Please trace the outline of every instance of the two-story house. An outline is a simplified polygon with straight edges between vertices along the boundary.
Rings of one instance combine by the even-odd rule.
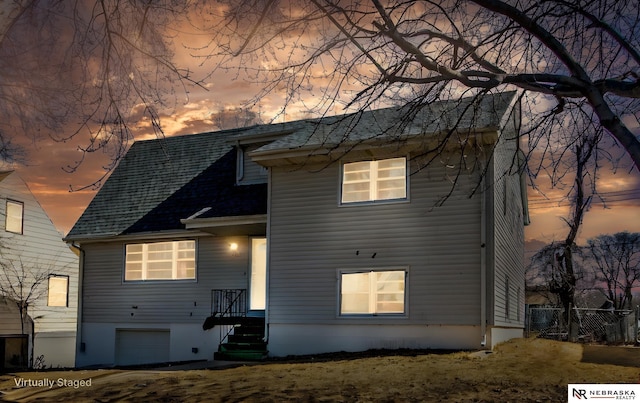
[[[383,348],[489,348],[504,340],[522,335],[524,294],[523,227],[528,218],[517,136],[518,123],[516,94],[508,93],[433,104],[414,113],[408,108],[390,108],[348,115],[135,142],[66,238],[82,248],[81,310],[76,365],[119,365],[225,357],[248,358]]]
[[[23,367],[35,364],[40,367],[73,367],[75,363],[75,338],[77,322],[77,301],[78,255],[70,249],[26,184],[15,171],[0,172],[0,365],[0,369]],[[19,310],[22,303],[24,316]]]

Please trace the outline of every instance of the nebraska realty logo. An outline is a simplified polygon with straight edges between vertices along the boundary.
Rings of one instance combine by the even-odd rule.
[[[640,401],[640,384],[568,384],[568,402],[583,402],[587,400],[594,399],[598,402],[617,401]]]

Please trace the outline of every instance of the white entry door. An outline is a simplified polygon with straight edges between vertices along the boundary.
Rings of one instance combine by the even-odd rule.
[[[253,311],[260,310],[265,310],[266,304],[266,269],[267,243],[266,238],[251,238],[251,264],[250,287],[250,296],[249,309]]]

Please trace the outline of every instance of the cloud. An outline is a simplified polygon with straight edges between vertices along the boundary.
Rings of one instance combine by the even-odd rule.
[[[202,79],[202,88],[184,82],[186,92],[168,92],[168,108],[159,111],[165,136],[197,133],[216,129],[215,116],[222,117],[221,112],[253,102],[254,97],[266,87],[265,76],[257,75],[253,65],[248,63],[228,69],[215,68],[220,58],[203,49],[212,38],[195,29],[187,21],[176,27],[169,27],[168,35],[173,35],[175,60],[179,66],[187,66],[195,79]],[[34,134],[28,135],[26,131],[18,140],[29,149],[29,164],[19,170],[60,230],[68,231],[94,194],[91,190],[69,193],[70,185],[86,185],[103,176],[110,161],[108,155],[100,152],[91,154],[74,173],[70,174],[61,169],[82,160],[82,154],[76,148],[88,139],[86,134],[65,143],[54,142],[45,136],[37,136],[37,141],[33,142]],[[609,169],[601,169],[597,187],[610,207],[606,210],[596,200],[584,221],[580,237],[581,241],[599,233],[625,229],[640,232],[640,214],[639,203],[640,176],[635,172],[630,175],[622,168],[615,174]],[[312,79],[307,81],[300,98],[285,100],[286,85],[277,86],[252,108],[264,122],[290,120],[308,117],[310,109],[316,106],[325,91],[334,80],[341,80],[345,77],[331,59],[324,57],[308,71]],[[525,228],[527,239],[557,240],[566,237],[566,227],[561,217],[567,217],[566,187],[552,188],[540,178],[540,186],[545,189],[546,198],[532,192],[530,196],[532,225]],[[127,111],[134,124],[135,140],[157,138],[143,104],[136,104]],[[293,37],[301,36],[298,45],[307,44],[306,52],[301,45],[292,57],[294,61],[308,55],[307,51],[313,48],[314,40],[321,31],[291,31]],[[357,81],[344,82],[344,92],[336,95],[337,103],[323,106],[329,109],[329,114],[345,113],[339,99],[350,96],[349,92],[360,88]],[[212,4],[211,14],[191,15],[192,22],[214,24],[223,11]],[[282,49],[270,48],[276,58],[288,57],[285,38],[281,38]],[[288,11],[300,15],[298,5],[292,0]],[[250,18],[242,18],[238,21],[250,28]],[[365,73],[369,67],[364,64],[355,67]],[[82,76],[75,68],[72,81]],[[270,15],[270,19],[278,19],[280,15]],[[60,133],[67,133],[72,127],[67,127]],[[637,124],[637,120],[627,118],[629,122]],[[304,72],[292,71],[299,76]],[[249,62],[247,58],[238,60]]]

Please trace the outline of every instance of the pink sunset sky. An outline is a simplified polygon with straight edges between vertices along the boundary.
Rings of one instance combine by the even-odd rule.
[[[1,167],[15,169],[26,182],[59,231],[65,235],[77,220],[95,194],[95,189],[70,192],[71,187],[78,188],[91,183],[103,176],[105,172],[103,168],[110,161],[106,155],[97,153],[88,156],[79,169],[72,173],[65,172],[62,168],[72,165],[83,156],[77,149],[77,142],[58,143],[46,137],[34,142],[21,138],[28,152],[26,164]],[[200,35],[190,35],[184,26],[175,37],[175,59],[179,65],[188,66],[195,76],[206,77],[202,88],[193,87],[169,110],[161,111],[163,130],[166,136],[190,134],[220,129],[215,124],[214,117],[222,111],[240,107],[257,94],[262,88],[236,72],[220,70],[209,76],[210,66],[192,58],[191,51],[205,45],[210,38]],[[583,243],[590,237],[622,231],[640,232],[640,174],[634,170],[620,168],[614,174],[611,170],[601,169],[597,188],[606,201],[606,206],[598,200],[594,201],[584,220],[578,242]],[[564,239],[568,229],[562,218],[568,216],[568,202],[562,196],[566,191],[548,188],[541,176],[539,185],[545,196],[529,187],[531,225],[524,228],[527,241],[549,242]],[[309,117],[307,102],[313,103],[315,95],[311,92],[300,94],[300,101],[288,102],[285,113],[281,113],[285,102],[284,88],[276,88],[251,109],[265,122],[273,121],[289,121]],[[148,120],[140,119],[136,125],[135,132],[136,140],[154,138]],[[338,102],[329,108],[328,114],[345,113]],[[639,134],[638,122],[629,122],[631,127]],[[233,122],[231,118],[223,128],[231,128]],[[316,90],[323,87],[323,82],[315,82]],[[132,116],[140,112],[133,109]],[[330,82],[333,77],[324,77]]]
[[[90,183],[103,175],[102,165],[108,161],[104,155],[93,155],[74,173],[66,173],[62,168],[79,158],[79,153],[68,144],[63,144],[52,142],[33,144],[29,149],[29,161],[27,165],[14,167],[24,179],[59,231],[66,234],[84,210],[95,194],[96,190],[69,191],[71,187],[79,187]],[[623,231],[640,232],[640,176],[637,172],[619,171],[614,174],[609,171],[603,171],[598,188],[608,204],[604,205],[598,201],[594,202],[586,216],[579,237],[579,242],[584,243],[586,239],[601,234]],[[568,203],[559,190],[542,187],[546,194],[544,196],[530,187],[528,192],[531,224],[525,228],[526,239],[547,242],[563,239],[566,235],[567,228],[562,218],[568,215]],[[203,100],[193,104],[188,104],[170,116],[165,117],[165,132],[167,136],[216,130],[210,116],[218,107],[215,101]],[[212,90],[209,95],[213,99],[232,99],[238,96],[238,85],[231,83]],[[140,138],[154,138],[151,134]]]

